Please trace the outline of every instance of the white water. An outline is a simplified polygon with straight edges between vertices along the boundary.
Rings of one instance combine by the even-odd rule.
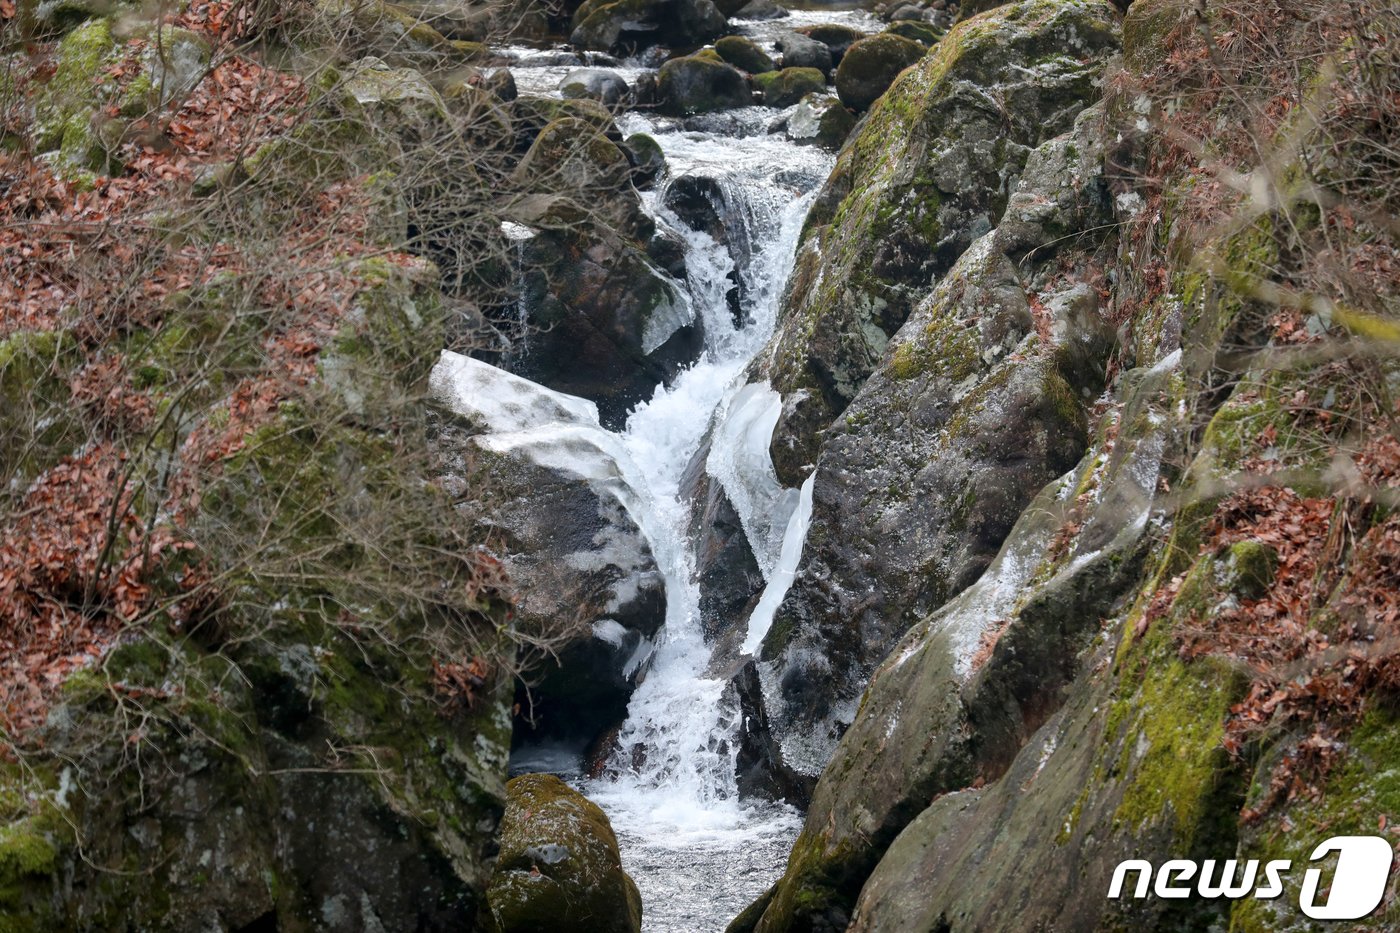
[[[707,329],[704,358],[633,413],[621,435],[648,508],[640,521],[667,582],[667,621],[647,676],[632,698],[611,775],[585,784],[584,791],[606,810],[623,844],[624,862],[642,890],[647,931],[719,931],[777,876],[800,820],[791,808],[740,799],[735,784],[737,710],[724,696],[724,681],[703,676],[712,656],[700,629],[698,585],[688,532],[691,506],[680,497],[679,480],[713,422],[716,426],[707,467],[733,498],[760,564],[775,570],[798,493],[780,488],[767,453],[780,399],[765,385],[744,386],[742,373],[772,334],[778,305],[814,188],[829,170],[830,156],[766,134],[728,137],[686,130],[679,124],[629,115],[622,120],[624,132],[649,131],[662,143],[673,175],[694,171],[719,180],[726,204],[729,235],[745,239],[736,251],[749,260],[738,269],[746,285],[745,321],[737,328],[725,299],[733,259],[707,236],[690,232],[652,203],[659,220],[686,236],[690,295]],[[772,112],[740,113],[737,120],[771,119]]]

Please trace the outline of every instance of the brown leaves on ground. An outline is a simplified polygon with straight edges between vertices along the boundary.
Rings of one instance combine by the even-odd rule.
[[[190,198],[191,184],[202,171],[250,155],[260,144],[294,128],[303,117],[307,96],[301,78],[264,67],[230,41],[247,30],[247,4],[195,2],[169,21],[204,34],[214,44],[213,67],[187,96],[146,119],[118,152],[125,169],[81,191],[23,145],[0,152],[0,340],[17,332],[64,330],[81,355],[67,376],[71,397],[66,403],[85,426],[90,446],[66,456],[9,499],[10,514],[0,514],[0,726],[12,738],[43,720],[48,698],[69,673],[103,654],[124,628],[162,606],[176,616],[192,591],[204,602],[217,603],[208,568],[161,575],[171,552],[192,547],[179,531],[201,503],[201,483],[289,398],[316,378],[316,357],[363,285],[349,271],[355,259],[381,252],[369,243],[367,201],[355,179],[309,187],[304,197],[287,203],[270,242],[239,231],[243,192],[211,207]],[[252,358],[261,367],[230,379],[227,397],[179,429],[184,439],[168,474],[153,488],[148,464],[140,466],[157,415],[182,386],[149,386],[133,377],[140,362],[117,349],[133,333],[161,334],[177,293],[205,289],[217,282],[234,282],[248,308],[226,310],[225,317],[251,310],[262,324]],[[444,684],[470,698],[473,668],[443,667]],[[39,44],[30,93],[52,70]],[[136,71],[121,62],[105,80],[130,81]],[[170,235],[171,217],[200,232],[198,236]],[[208,210],[225,210],[234,222],[210,221]],[[129,65],[142,50],[137,39],[127,47]],[[16,131],[12,112],[4,129]]]
[[[1256,819],[1273,806],[1301,795],[1316,796],[1322,778],[1343,752],[1343,739],[1371,695],[1400,691],[1400,515],[1372,523],[1374,506],[1364,498],[1308,498],[1287,487],[1266,486],[1237,493],[1220,503],[1208,527],[1201,554],[1218,555],[1234,543],[1252,541],[1268,546],[1278,558],[1272,582],[1258,598],[1233,600],[1177,628],[1178,647],[1183,658],[1225,657],[1248,671],[1251,681],[1245,698],[1231,708],[1222,744],[1234,755],[1264,734],[1301,733],[1305,737],[1291,744],[1272,774],[1270,789],[1259,806],[1241,814],[1246,821]],[[1386,432],[1371,440],[1354,461],[1372,488],[1400,485],[1400,442]],[[1153,611],[1161,613],[1178,596],[1180,579],[1157,596]]]
[[[137,619],[148,607],[152,593],[148,578],[172,553],[190,547],[167,528],[150,529],[141,522],[133,506],[138,491],[127,485],[126,457],[109,445],[98,445],[66,459],[45,473],[23,499],[17,514],[11,516],[0,549],[0,728],[15,734],[43,719],[45,698],[73,670],[101,655],[124,626]]]

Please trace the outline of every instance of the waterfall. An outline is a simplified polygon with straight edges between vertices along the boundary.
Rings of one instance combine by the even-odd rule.
[[[660,144],[668,163],[668,181],[643,197],[659,229],[685,242],[687,275],[677,286],[685,301],[650,320],[645,343],[659,346],[678,327],[700,318],[706,342],[699,359],[632,412],[621,432],[604,430],[591,403],[561,395],[478,362],[446,354],[433,378],[492,431],[483,443],[600,483],[617,498],[642,531],[666,583],[666,619],[618,736],[617,751],[605,776],[581,782],[583,791],[607,812],[621,843],[625,866],[642,890],[646,930],[663,933],[719,930],[777,877],[801,821],[798,812],[784,805],[740,798],[736,785],[738,707],[722,679],[706,676],[713,654],[702,633],[696,563],[690,533],[693,506],[680,487],[685,470],[709,437],[706,471],[732,501],[767,585],[751,618],[730,621],[744,632],[743,651],[755,652],[796,572],[811,513],[812,483],[786,490],[777,478],[767,449],[781,410],[781,397],[765,382],[746,383],[749,366],[771,338],[807,212],[835,160],[831,154],[768,131],[778,112],[756,107],[681,121],[631,111],[617,118],[622,134],[648,133]],[[665,206],[666,185],[686,176],[700,176],[723,225],[725,243],[691,229]],[[512,69],[521,88],[545,93],[559,80],[559,69],[522,65]],[[802,13],[813,21],[857,21],[865,14]],[[768,46],[777,32],[771,27],[745,23],[745,30]],[[740,314],[731,307],[733,283],[739,283]],[[633,80],[631,65],[620,73]]]

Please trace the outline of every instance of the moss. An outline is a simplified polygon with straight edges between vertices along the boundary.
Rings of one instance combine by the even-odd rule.
[[[763,93],[764,103],[770,107],[787,107],[797,103],[809,94],[822,91],[826,86],[825,76],[818,70],[813,68],[786,68],[780,71],[756,75],[753,79],[755,87]]]
[[[756,75],[771,71],[776,67],[774,62],[753,40],[740,36],[727,36],[718,40],[715,45],[715,50],[723,60],[751,74]]]

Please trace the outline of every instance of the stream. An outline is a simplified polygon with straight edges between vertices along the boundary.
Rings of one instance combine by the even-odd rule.
[[[544,464],[617,478],[616,493],[644,534],[666,582],[667,615],[644,678],[631,699],[614,758],[605,778],[586,779],[576,749],[531,749],[512,761],[512,771],[552,771],[571,781],[606,811],[618,836],[625,868],[639,885],[648,933],[704,933],[721,930],[780,875],[802,815],[790,806],[740,797],[735,782],[737,704],[725,697],[725,680],[705,676],[713,654],[702,633],[693,544],[688,533],[692,507],[680,489],[682,474],[709,434],[712,443],[706,467],[734,504],[768,585],[747,627],[742,650],[755,651],[798,565],[811,507],[811,489],[782,489],[775,476],[767,449],[782,400],[764,383],[745,384],[745,371],[771,338],[806,213],[835,161],[833,154],[772,131],[786,115],[778,109],[751,107],[682,120],[634,111],[617,118],[622,134],[651,133],[667,158],[668,176],[643,198],[656,223],[686,243],[688,312],[703,319],[706,345],[698,360],[631,413],[622,432],[608,432],[589,419],[584,402],[464,359],[455,378],[472,381],[483,417],[492,425],[491,448],[517,450]],[[664,208],[666,186],[689,174],[712,179],[730,248],[687,226]],[[843,22],[871,32],[878,24],[865,12],[820,11],[766,23],[733,21],[738,30],[773,51],[773,40],[784,30],[820,22]],[[503,49],[522,93],[551,94],[572,67],[541,63],[536,49]],[[726,297],[735,275],[742,282],[742,313],[738,324]],[[611,69],[632,83],[646,68],[631,60]],[[491,396],[528,402],[492,407]]]

